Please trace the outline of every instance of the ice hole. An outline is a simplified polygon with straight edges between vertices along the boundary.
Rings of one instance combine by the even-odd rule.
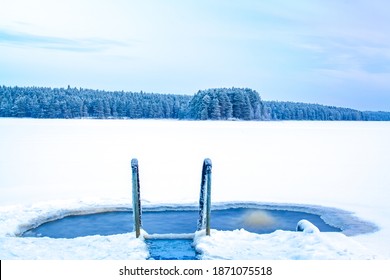
[[[219,230],[233,230],[242,228],[248,231],[261,234],[270,233],[276,230],[286,230],[295,231],[298,222],[303,219],[308,220],[317,226],[322,232],[330,232],[341,231],[341,229],[327,224],[319,215],[297,211],[283,210],[273,210],[241,207],[243,208],[238,208],[216,209],[212,210],[211,219],[211,228]],[[93,214],[81,215],[73,215],[56,220],[44,223],[37,227],[27,231],[22,235],[26,237],[76,238],[77,237],[95,235],[110,235],[126,233],[133,231],[133,220],[131,211],[114,211]],[[195,209],[180,209],[176,210],[158,209],[145,209],[142,214],[142,228],[149,234],[166,234],[170,233],[174,234],[191,233],[195,233],[198,216],[198,211]]]

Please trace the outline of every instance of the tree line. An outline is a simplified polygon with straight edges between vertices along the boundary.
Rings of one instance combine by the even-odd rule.
[[[64,88],[30,87],[14,87],[0,86],[0,117],[35,118],[92,118],[105,119],[109,118],[116,119],[126,118],[133,119],[180,119],[203,120],[332,120],[390,120],[390,112],[370,112],[316,104],[290,102],[268,101],[261,100],[260,96],[256,91],[246,88],[221,88],[201,90],[194,95],[161,94],[155,93],[114,91],[95,90],[69,87]]]
[[[332,121],[390,121],[390,112],[372,111],[361,111],[353,109],[315,104],[292,102],[268,101],[264,101],[265,118],[272,120],[309,120]]]
[[[185,118],[185,112],[190,97],[185,95],[159,94],[138,92],[111,92],[98,90],[70,88],[53,88],[31,87],[6,87],[4,86],[0,88],[0,117],[39,118],[97,118],[101,119],[110,118],[127,118],[136,119],[140,118],[171,119],[176,119]]]

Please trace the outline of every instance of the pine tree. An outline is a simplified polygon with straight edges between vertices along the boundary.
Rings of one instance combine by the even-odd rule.
[[[219,120],[221,118],[221,114],[219,102],[217,96],[215,95],[212,99],[210,103],[209,111],[209,115],[210,119],[217,120]]]
[[[225,91],[219,91],[217,94],[220,106],[221,118],[226,119],[231,119],[232,117],[233,107],[232,109],[232,104],[229,99]]]
[[[209,108],[211,99],[209,95],[205,95],[202,99],[202,102],[200,108],[200,118],[201,120],[205,120],[209,119]]]

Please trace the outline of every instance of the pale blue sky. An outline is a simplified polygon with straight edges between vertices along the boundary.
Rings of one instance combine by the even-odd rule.
[[[390,2],[385,0],[299,0],[295,1],[269,0],[94,0],[0,0],[0,85],[68,87],[67,86],[97,89],[193,94],[199,90],[214,87],[247,87],[257,90],[263,99],[309,102],[368,110],[390,110]]]

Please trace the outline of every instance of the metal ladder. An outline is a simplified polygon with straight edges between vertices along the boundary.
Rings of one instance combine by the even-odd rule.
[[[197,224],[197,231],[205,230],[206,235],[210,235],[211,202],[211,185],[212,163],[210,159],[206,158],[203,162],[201,181],[200,191],[199,206],[199,216]],[[140,197],[140,190],[139,169],[138,160],[135,158],[131,160],[132,176],[132,205],[133,209],[134,229],[137,238],[140,237],[142,225],[142,211]],[[189,234],[182,234],[183,238],[192,238],[193,235]],[[165,236],[162,234],[155,234],[155,238],[162,238]]]

